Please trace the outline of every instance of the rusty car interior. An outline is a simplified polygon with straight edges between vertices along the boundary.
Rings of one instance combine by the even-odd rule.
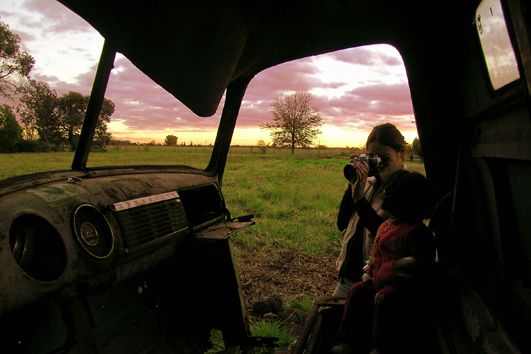
[[[392,45],[402,56],[407,73],[419,138],[423,148],[426,174],[440,198],[430,222],[438,244],[438,298],[432,302],[438,325],[434,334],[433,353],[531,353],[531,239],[531,25],[531,4],[523,0],[453,0],[444,2],[371,0],[216,1],[58,0],[96,29],[105,39],[72,169],[13,177],[0,181],[0,352],[7,353],[202,353],[207,347],[211,329],[220,329],[227,353],[252,353],[262,340],[251,335],[238,276],[231,253],[230,236],[256,222],[251,214],[240,217],[231,215],[223,200],[223,174],[238,114],[248,84],[260,71],[292,60],[348,48],[381,43]],[[204,170],[182,165],[87,167],[93,134],[116,53],[122,53],[140,70],[201,118],[213,115],[225,94],[224,105],[210,162]],[[298,353],[326,353],[327,335],[333,328],[338,305],[317,302],[302,334],[292,351]]]

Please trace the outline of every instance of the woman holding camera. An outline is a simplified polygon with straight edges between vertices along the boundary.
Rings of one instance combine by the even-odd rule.
[[[355,175],[349,176],[349,184],[340,204],[337,221],[337,226],[343,234],[343,242],[341,252],[336,262],[338,273],[338,283],[332,296],[345,297],[352,285],[360,280],[365,266],[370,258],[370,252],[376,231],[382,222],[389,216],[381,209],[382,201],[382,185],[392,173],[404,168],[405,149],[406,141],[394,124],[386,123],[373,128],[367,139],[366,146],[367,152],[361,159],[354,155],[349,163],[355,168]],[[375,210],[377,216],[369,211],[371,209]]]

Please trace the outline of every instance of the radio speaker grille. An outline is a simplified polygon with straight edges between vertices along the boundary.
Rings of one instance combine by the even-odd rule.
[[[182,230],[187,228],[187,224],[186,215],[181,203],[178,199],[173,199],[151,204],[144,205],[121,211],[116,213],[124,238],[127,248],[129,252],[133,251],[148,243],[170,236]]]

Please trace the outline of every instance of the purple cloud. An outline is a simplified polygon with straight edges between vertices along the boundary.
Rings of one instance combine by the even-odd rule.
[[[383,52],[379,52],[369,48],[352,48],[330,54],[331,57],[336,60],[348,63],[370,66],[382,63],[387,66],[398,66],[402,65],[402,61],[394,56],[389,55]]]

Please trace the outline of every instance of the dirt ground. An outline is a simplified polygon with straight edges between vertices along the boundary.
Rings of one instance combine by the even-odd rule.
[[[236,265],[248,307],[256,302],[265,300],[274,295],[280,296],[286,302],[308,296],[314,299],[325,296],[330,296],[336,283],[337,273],[335,269],[335,255],[323,256],[317,256],[297,253],[292,251],[279,251],[239,249],[236,259]]]
[[[287,250],[281,251],[277,250],[259,249],[252,250],[236,247],[235,260],[248,311],[250,312],[251,320],[262,317],[268,317],[279,318],[282,323],[291,327],[293,334],[299,335],[304,323],[306,313],[298,312],[286,306],[291,300],[300,300],[310,297],[313,301],[331,295],[336,283],[335,255],[318,256],[299,253]]]

